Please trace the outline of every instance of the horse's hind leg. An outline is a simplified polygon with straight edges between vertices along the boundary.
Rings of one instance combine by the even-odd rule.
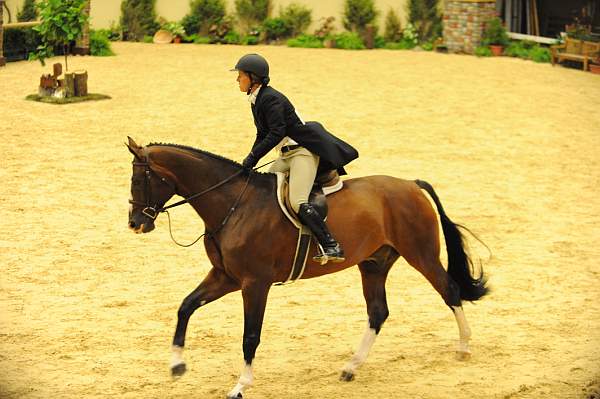
[[[185,342],[185,337],[188,323],[191,316],[198,308],[223,296],[240,288],[238,283],[232,280],[224,273],[219,269],[213,268],[197,288],[192,291],[183,301],[178,311],[178,320],[172,348],[171,373],[175,378],[184,374],[186,370],[186,366],[182,356]]]
[[[407,259],[408,263],[424,275],[434,288],[442,297],[444,301],[450,308],[453,312],[459,329],[459,341],[456,354],[458,360],[467,360],[471,357],[471,352],[469,348],[469,340],[471,336],[471,331],[468,325],[462,306],[462,302],[460,296],[460,290],[458,285],[446,271],[440,261],[436,254],[425,256],[418,260]]]
[[[359,264],[362,279],[363,293],[366,301],[369,320],[369,324],[361,341],[359,348],[348,363],[343,367],[340,379],[344,381],[349,381],[353,380],[357,369],[366,359],[382,326],[389,314],[386,297],[385,284],[388,273],[392,265],[398,257],[396,251],[390,247],[382,247],[369,258]]]

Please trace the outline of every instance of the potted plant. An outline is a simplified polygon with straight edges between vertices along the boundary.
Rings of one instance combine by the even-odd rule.
[[[600,52],[598,52],[589,64],[589,66],[590,72],[591,72],[595,74],[600,74]]]
[[[482,44],[485,46],[489,46],[492,52],[496,56],[502,55],[504,47],[509,44],[509,39],[506,30],[501,21],[499,17],[495,17],[487,22],[485,32],[484,30]]]
[[[162,27],[162,29],[168,31],[173,37],[173,42],[176,43],[181,43],[182,38],[185,36],[185,30],[183,26],[178,22],[166,22]]]

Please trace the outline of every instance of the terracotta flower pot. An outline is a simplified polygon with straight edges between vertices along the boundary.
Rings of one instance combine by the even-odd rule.
[[[181,44],[181,40],[182,40],[180,36],[175,36],[173,39],[173,43],[179,44],[180,42]]]
[[[592,63],[590,63],[589,66],[590,72],[596,74],[600,74],[600,64]]]
[[[494,56],[501,56],[503,53],[503,49],[505,48],[501,45],[491,45],[489,46]]]

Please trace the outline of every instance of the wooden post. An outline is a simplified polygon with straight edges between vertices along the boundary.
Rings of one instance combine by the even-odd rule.
[[[89,20],[91,5],[91,0],[87,0],[83,12],[89,17],[83,28],[82,32],[82,36],[77,40],[76,45],[73,49],[73,54],[78,55],[90,55],[90,35]]]
[[[88,95],[88,91],[87,82],[88,76],[87,71],[74,71],[74,78],[75,96],[81,97]]]
[[[0,0],[0,67],[5,65],[5,59],[3,55],[3,16],[4,4],[4,0]]]
[[[65,97],[71,97],[75,95],[75,87],[74,74],[72,73],[65,73],[64,78],[64,85]]]

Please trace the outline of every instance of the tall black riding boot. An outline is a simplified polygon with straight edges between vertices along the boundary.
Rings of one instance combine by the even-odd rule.
[[[316,261],[321,262],[325,258],[333,262],[341,262],[345,260],[344,253],[341,247],[331,234],[325,222],[311,204],[307,203],[304,203],[300,205],[298,214],[300,221],[308,227],[312,232],[321,246],[323,247],[324,253],[322,256],[317,256],[313,258]]]

